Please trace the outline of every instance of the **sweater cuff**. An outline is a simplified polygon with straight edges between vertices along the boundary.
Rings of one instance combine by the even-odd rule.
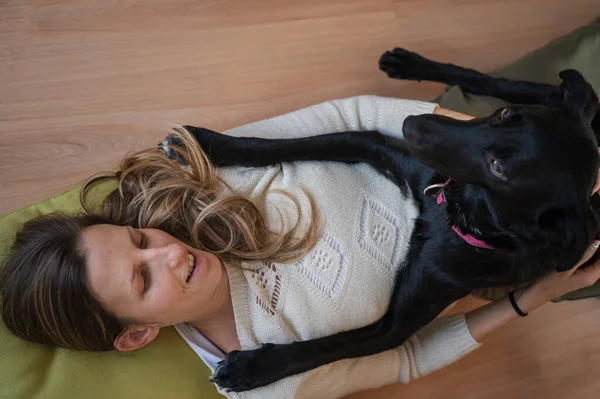
[[[416,101],[415,107],[414,110],[414,115],[426,114],[431,113],[439,106],[437,103],[428,102],[420,101]]]
[[[432,372],[447,366],[457,361],[480,346],[480,345],[472,336],[464,313],[458,314],[437,319],[419,331],[416,335],[409,339],[413,351],[420,352],[418,356],[415,352],[417,374],[421,377]]]
[[[480,346],[481,344],[474,339],[472,335],[467,322],[465,313],[458,313],[458,314],[441,318],[439,320],[447,319],[448,327],[448,332],[454,341],[455,345],[455,351],[462,353],[461,357],[469,353]]]
[[[429,114],[433,112],[438,105],[434,103],[414,100],[374,96],[360,96],[353,99],[356,103],[356,110],[352,113],[347,111],[342,114],[353,116],[358,119],[358,123],[354,124],[350,123],[350,130],[362,130],[377,131],[383,134],[399,138],[403,138],[403,134],[402,129],[404,121],[408,116],[415,115]],[[345,120],[352,119],[346,115]]]

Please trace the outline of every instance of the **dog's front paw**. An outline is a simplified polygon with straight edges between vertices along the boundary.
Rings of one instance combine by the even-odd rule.
[[[379,61],[379,68],[391,78],[415,80],[419,80],[420,76],[420,70],[423,64],[424,58],[415,53],[406,50],[401,48],[395,48],[394,50],[385,52],[381,57]]]
[[[158,143],[158,149],[164,153],[167,157],[183,165],[187,164],[179,155],[174,148],[177,147],[182,147],[183,145],[182,141],[174,134],[169,134],[163,141]]]
[[[212,377],[212,381],[229,392],[230,391],[238,392],[245,391],[267,385],[281,378],[277,376],[277,370],[283,368],[272,361],[272,356],[269,356],[275,347],[273,344],[267,344],[256,350],[240,351],[233,351],[228,353],[225,360],[221,361],[215,370]]]

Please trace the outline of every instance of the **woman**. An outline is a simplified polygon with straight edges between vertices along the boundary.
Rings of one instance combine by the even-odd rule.
[[[416,206],[392,183],[366,165],[303,162],[251,169],[235,167],[215,171],[186,131],[176,131],[186,145],[181,154],[186,167],[175,164],[158,151],[145,151],[126,158],[115,175],[120,187],[109,195],[98,214],[76,217],[53,215],[33,220],[18,234],[13,252],[1,271],[2,315],[6,326],[15,334],[30,341],[81,350],[135,350],[151,343],[162,327],[173,326],[212,370],[227,351],[256,348],[262,342],[282,343],[309,339],[359,327],[377,320],[386,310],[396,269],[405,253]],[[600,262],[584,269],[548,276],[531,287],[515,292],[515,310],[506,298],[466,314],[437,319],[399,348],[365,358],[342,360],[243,394],[223,393],[232,397],[338,397],[352,392],[399,381],[406,382],[447,365],[471,351],[490,332],[518,317],[516,311],[529,312],[561,294],[594,283],[600,276]],[[424,112],[445,113],[434,104],[372,97],[360,97],[333,102],[326,118],[315,116],[313,107],[285,116],[297,125],[279,131],[277,118],[263,130],[260,123],[234,135],[254,135],[257,130],[270,137],[296,137],[322,131],[317,121],[327,125],[326,131],[375,130],[391,134],[400,131],[405,116]],[[581,261],[587,260],[599,246],[596,240]],[[103,177],[97,177],[86,184],[84,190]]]

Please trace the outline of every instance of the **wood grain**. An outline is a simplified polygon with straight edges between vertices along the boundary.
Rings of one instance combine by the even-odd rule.
[[[487,71],[508,62],[594,18],[600,9],[600,0],[326,0],[203,0],[0,0],[0,214],[6,213],[72,186],[95,172],[110,169],[128,151],[154,146],[171,124],[195,124],[222,130],[335,98],[366,94],[431,99],[443,88],[439,85],[391,81],[377,69],[377,59],[384,50],[400,45],[434,58]],[[600,385],[593,370],[600,370],[600,307],[597,301],[580,301],[576,303],[551,305],[497,333],[478,351],[450,367],[406,386],[392,386],[353,397],[499,398],[596,398]]]

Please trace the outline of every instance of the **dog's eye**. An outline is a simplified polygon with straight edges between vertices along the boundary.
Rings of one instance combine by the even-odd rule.
[[[513,113],[510,108],[503,108],[500,114],[500,119],[503,120],[510,117]]]
[[[497,160],[490,160],[490,169],[493,174],[497,177],[500,178],[505,178],[505,177],[504,173],[500,164]]]

